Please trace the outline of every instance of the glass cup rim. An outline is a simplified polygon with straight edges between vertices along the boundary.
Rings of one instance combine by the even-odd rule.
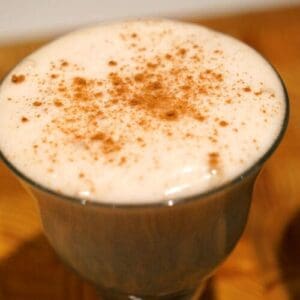
[[[248,46],[263,58],[273,70],[277,76],[281,84],[284,96],[285,108],[284,116],[280,130],[274,141],[268,149],[262,156],[258,158],[256,162],[244,171],[232,179],[218,186],[203,192],[197,193],[191,195],[165,199],[163,200],[150,202],[128,203],[101,202],[100,200],[90,199],[86,199],[61,193],[56,191],[41,184],[32,179],[17,168],[8,160],[0,149],[0,160],[3,161],[10,171],[23,181],[32,187],[43,192],[59,198],[63,200],[70,201],[76,204],[110,208],[150,208],[172,206],[199,200],[221,192],[237,184],[261,168],[263,164],[264,164],[277,148],[281,141],[286,131],[288,125],[290,112],[290,106],[288,93],[282,78],[274,66],[262,54],[252,47]],[[2,82],[6,77],[5,75],[1,81],[0,79],[0,87]]]

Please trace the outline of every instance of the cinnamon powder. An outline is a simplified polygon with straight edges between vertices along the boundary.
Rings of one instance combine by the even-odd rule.
[[[139,36],[135,33],[131,33],[128,39],[135,39],[137,46],[133,48],[135,53],[132,58],[136,66],[125,72],[130,67],[113,58],[107,62],[108,66],[113,67],[106,77],[87,78],[78,71],[84,69],[63,59],[52,63],[48,77],[52,80],[50,85],[41,82],[40,89],[47,95],[56,95],[52,102],[56,108],[60,108],[62,113],[59,118],[52,120],[52,125],[46,130],[58,130],[68,138],[82,144],[87,151],[93,151],[92,156],[98,161],[100,155],[106,156],[108,162],[114,162],[114,156],[118,157],[118,164],[124,164],[129,160],[123,156],[119,157],[118,154],[126,144],[132,142],[130,135],[137,125],[141,131],[157,130],[157,124],[164,124],[166,137],[171,138],[174,134],[172,124],[191,117],[196,122],[203,122],[209,119],[211,107],[216,104],[216,99],[223,96],[225,89],[224,81],[226,75],[220,67],[213,69],[201,67],[202,50],[200,45],[191,44],[189,48],[176,45],[165,52],[148,57],[144,56],[142,47],[138,46]],[[129,110],[132,122],[127,124],[127,132],[122,131],[118,138],[114,137],[114,126],[108,127],[102,125],[102,121],[108,118],[122,123],[121,115]],[[210,166],[215,167],[219,162],[219,153],[208,153]],[[209,136],[210,142],[215,145],[218,141],[218,133],[215,129]],[[138,137],[133,141],[142,148],[146,145],[142,137]],[[225,128],[229,126],[228,121],[220,120],[217,125]],[[12,81],[22,81],[22,74],[16,77],[12,77]],[[217,56],[222,55],[222,51],[217,49],[211,54]],[[246,93],[251,91],[251,87],[247,86],[241,90]],[[183,133],[183,137],[190,139],[195,135]],[[198,68],[191,67],[191,61],[197,61]],[[233,99],[225,100],[226,105],[230,105]],[[37,107],[42,104],[36,100],[33,105]],[[75,73],[72,78],[64,75]],[[122,39],[126,42],[128,37],[124,35]],[[128,41],[129,48],[132,42]]]

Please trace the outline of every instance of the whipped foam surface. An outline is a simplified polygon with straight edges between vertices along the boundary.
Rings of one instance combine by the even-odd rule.
[[[280,132],[285,114],[285,96],[280,80],[269,64],[256,52],[244,44],[232,38],[197,25],[165,20],[143,20],[101,25],[71,33],[45,46],[22,61],[5,79],[0,88],[0,148],[5,157],[22,173],[35,182],[54,191],[85,200],[91,200],[107,203],[132,204],[153,203],[206,192],[239,176],[267,152]]]

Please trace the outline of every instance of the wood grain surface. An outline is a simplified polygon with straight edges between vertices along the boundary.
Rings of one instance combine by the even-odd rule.
[[[267,163],[257,182],[249,220],[245,233],[235,250],[210,281],[203,298],[211,300],[233,300],[237,299],[250,300],[300,300],[300,294],[300,6],[269,11],[246,14],[198,21],[201,23],[239,38],[255,48],[268,58],[278,70],[286,84],[290,97],[291,109],[290,124],[286,135],[278,150]],[[60,261],[42,234],[41,227],[34,200],[28,195],[17,180],[4,165],[0,162],[0,300],[38,299],[51,300],[71,299],[93,300],[98,298],[94,288],[65,267]],[[25,56],[49,40],[48,38],[44,40],[0,46],[0,78],[4,76],[6,72]]]

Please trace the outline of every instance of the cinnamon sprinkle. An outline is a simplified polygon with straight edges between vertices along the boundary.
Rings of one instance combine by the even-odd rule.
[[[34,101],[33,104],[33,106],[38,107],[42,105],[42,102],[38,101]]]
[[[25,123],[29,121],[29,119],[28,118],[23,116],[21,119],[21,122]]]
[[[63,104],[61,100],[55,99],[54,101],[54,105],[57,107],[59,107],[63,106]]]
[[[108,63],[109,66],[116,66],[117,64],[117,62],[113,60],[110,60]]]
[[[209,160],[208,158],[209,166],[213,169],[214,169],[218,166],[219,162],[219,153],[215,152],[212,152],[208,154]]]
[[[228,126],[228,122],[227,122],[223,120],[219,122],[219,125],[223,127],[224,127]]]
[[[41,89],[47,95],[56,95],[51,101],[55,107],[61,108],[61,115],[52,121],[51,130],[55,129],[63,133],[69,140],[73,140],[91,153],[91,157],[97,160],[102,156],[107,156],[107,162],[114,162],[121,165],[126,162],[126,157],[119,153],[127,143],[135,142],[139,147],[145,147],[146,143],[143,136],[134,136],[135,127],[138,127],[139,133],[155,130],[162,125],[162,132],[169,138],[173,136],[175,132],[172,128],[175,122],[189,118],[199,122],[209,120],[212,106],[216,105],[215,99],[223,96],[227,92],[223,84],[226,74],[222,70],[222,66],[212,69],[201,66],[199,57],[203,58],[201,46],[191,44],[189,49],[186,45],[175,45],[163,53],[146,56],[138,51],[143,45],[138,44],[140,40],[135,32],[123,36],[124,42],[130,47],[133,38],[138,47],[130,48],[135,54],[132,58],[134,69],[113,57],[104,62],[109,66],[111,71],[105,77],[85,78],[84,72],[74,71],[83,69],[79,66],[75,67],[74,63],[61,60],[52,63],[48,75],[51,80],[59,77],[59,80],[52,80],[49,86],[45,82],[41,83]],[[225,127],[230,124],[224,120],[217,120],[215,130],[210,134],[209,139],[212,144],[218,143],[218,135],[217,126]],[[219,153],[208,153],[210,166],[216,166],[219,161]],[[116,131],[113,124],[123,124],[126,130]],[[189,133],[182,133],[182,137],[191,140],[197,137]],[[244,81],[242,87],[244,92],[250,92],[251,88]],[[128,124],[121,117],[129,112],[131,120]],[[72,78],[65,76],[69,70],[75,73]],[[220,49],[213,50],[215,56],[223,53]],[[231,105],[232,99],[225,99],[221,102]],[[36,100],[32,105],[39,106],[43,104]],[[112,121],[108,127],[105,120]],[[193,68],[195,62],[199,68]]]
[[[246,92],[251,92],[251,88],[248,86],[242,89]]]
[[[11,80],[12,83],[19,84],[23,82],[24,80],[25,82],[25,75],[22,74],[18,75],[14,75],[16,74],[12,75]]]

